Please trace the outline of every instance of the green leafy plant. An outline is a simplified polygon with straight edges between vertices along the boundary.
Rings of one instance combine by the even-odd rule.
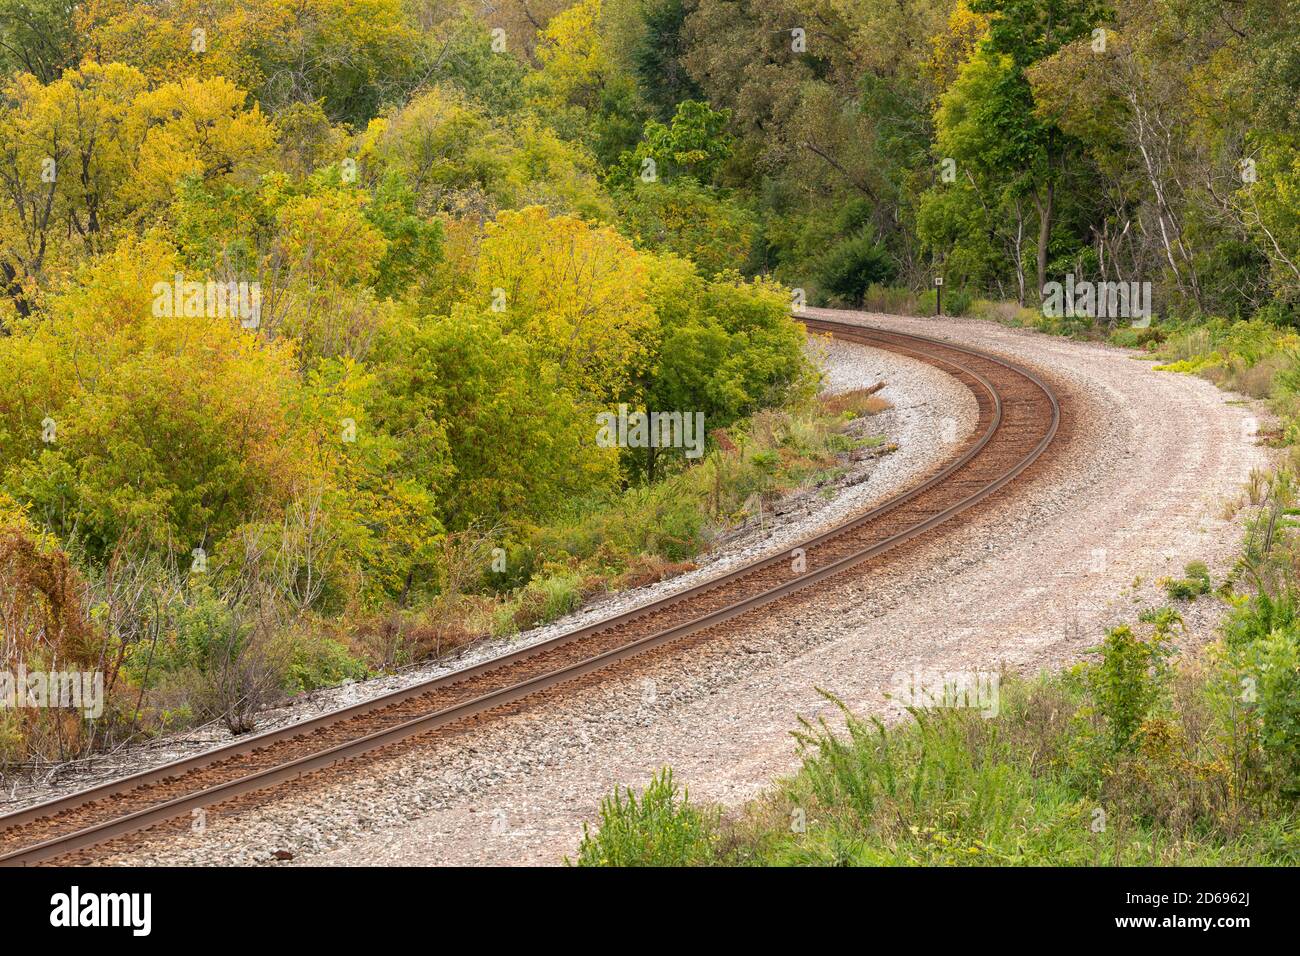
[[[1262,743],[1273,775],[1282,793],[1294,798],[1300,795],[1300,642],[1300,635],[1295,626],[1275,630],[1262,642],[1258,694],[1258,710]]]
[[[1180,579],[1170,578],[1161,579],[1166,592],[1171,599],[1180,600],[1189,600],[1208,593],[1213,589],[1207,565],[1201,561],[1194,561],[1187,564],[1184,569],[1186,577]]]
[[[594,834],[585,824],[576,864],[580,866],[678,866],[710,863],[715,855],[716,813],[690,805],[687,791],[675,785],[671,769],[665,768],[654,777],[639,797],[631,788],[614,792],[601,803],[599,826]]]
[[[1139,727],[1151,712],[1160,698],[1169,678],[1168,660],[1172,653],[1170,642],[1173,627],[1182,623],[1176,612],[1166,608],[1144,615],[1145,620],[1153,625],[1150,635],[1143,637],[1127,624],[1110,629],[1099,651],[1103,658],[1088,671],[1088,682],[1092,696],[1108,727],[1110,747],[1114,752],[1129,749]]]

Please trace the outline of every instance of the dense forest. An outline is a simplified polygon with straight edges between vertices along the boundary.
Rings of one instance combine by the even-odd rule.
[[[0,716],[0,756],[11,761],[64,757],[176,723],[219,718],[241,731],[275,695],[391,668],[558,616],[594,592],[657,579],[680,568],[760,496],[830,466],[852,412],[813,402],[816,377],[790,309],[802,302],[931,312],[936,275],[945,278],[944,311],[1039,323],[1044,288],[1060,280],[1150,283],[1157,326],[1119,331],[1141,342],[1181,327],[1286,329],[1300,304],[1300,41],[1294,0],[741,0],[154,0],[0,0],[0,599],[7,666],[103,670],[111,703],[100,723],[11,710]],[[595,422],[619,406],[705,416],[708,454],[598,442]],[[1126,322],[1114,316],[1057,322],[1059,331],[1106,333]]]

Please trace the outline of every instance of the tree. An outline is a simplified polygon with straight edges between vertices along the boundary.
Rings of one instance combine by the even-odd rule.
[[[186,556],[193,548],[208,547],[252,513],[277,511],[320,465],[296,411],[298,382],[291,345],[258,338],[227,317],[161,315],[155,307],[157,282],[170,283],[178,268],[173,252],[159,239],[126,240],[87,272],[80,287],[52,303],[59,321],[37,324],[1,341],[4,367],[14,371],[0,383],[0,442],[6,467],[4,481],[12,494],[61,537],[78,539],[90,556],[102,560],[124,539]]]
[[[275,130],[256,105],[246,107],[247,95],[225,79],[188,79],[147,90],[144,75],[130,66],[87,62],[45,85],[29,74],[14,78],[0,107],[0,186],[6,201],[0,213],[0,272],[18,315],[29,315],[47,290],[66,277],[82,258],[101,254],[119,237],[116,230],[165,209],[183,178],[194,177],[214,187],[229,182],[248,182],[269,165],[275,148]]]
[[[103,232],[128,208],[120,193],[134,153],[131,130],[135,100],[144,88],[144,79],[135,69],[118,64],[103,66],[89,62],[45,85],[30,73],[16,76],[7,87],[0,110],[0,183],[5,201],[0,212],[0,265],[7,294],[19,315],[29,315],[55,276],[65,275],[81,253],[94,255],[103,249]]]
[[[633,53],[637,79],[647,98],[655,106],[661,120],[670,121],[679,103],[685,100],[703,100],[704,94],[687,69],[683,59],[688,49],[684,31],[688,9],[684,0],[659,0],[649,5],[644,14],[646,29]]]
[[[749,260],[756,235],[756,224],[752,212],[735,197],[723,191],[699,184],[690,178],[680,178],[671,183],[635,181],[618,195],[624,231],[649,249],[672,252],[695,262],[703,273],[710,276],[742,266]]]
[[[531,102],[564,137],[586,143],[605,165],[611,165],[635,140],[644,112],[633,78],[616,57],[603,27],[605,8],[604,0],[581,0],[554,16],[539,33],[536,54],[541,68],[526,78]]]
[[[986,105],[975,98],[970,107],[995,125],[1005,142],[999,145],[966,124],[966,137],[983,144],[990,152],[982,157],[985,168],[991,167],[995,157],[1014,163],[1009,167],[1022,175],[1038,215],[1037,286],[1040,294],[1045,284],[1058,187],[1067,159],[1079,147],[1054,124],[1035,114],[1033,94],[1025,71],[1102,24],[1105,11],[1099,0],[972,0],[971,12],[990,15],[988,38],[983,47],[985,64],[994,75],[984,74],[982,91],[992,94],[992,102]],[[980,161],[968,143],[962,151],[968,161]],[[961,134],[954,135],[953,145],[961,149]]]
[[[960,70],[957,78],[940,99],[936,115],[935,155],[953,164],[954,182],[936,182],[923,199],[919,235],[933,248],[955,253],[957,274],[974,275],[987,245],[987,229],[1011,237],[1009,248],[1016,274],[1019,302],[1025,302],[1025,286],[1021,262],[1024,230],[1023,197],[1034,189],[1034,169],[1046,155],[1047,130],[1034,118],[1028,88],[1022,83],[1010,57],[996,54],[986,47],[979,50]],[[1041,275],[1045,277],[1055,181],[1044,183],[1045,194],[1034,199],[1041,204],[1038,260]],[[942,221],[945,213],[960,213],[954,221]],[[973,228],[957,229],[957,222],[969,223]],[[966,209],[952,209],[954,202]]]
[[[416,212],[426,217],[442,212],[482,222],[493,217],[498,210],[532,204],[544,205],[555,212],[573,212],[589,218],[612,218],[612,207],[596,176],[596,163],[582,147],[565,141],[531,117],[518,117],[509,123],[490,116],[466,96],[450,87],[436,86],[388,117],[371,122],[360,139],[357,158],[364,179],[373,183],[389,171],[397,172],[414,194]]]
[[[0,65],[8,75],[24,72],[33,75],[42,83],[54,82],[66,69],[75,66],[79,58],[79,39],[75,22],[76,5],[68,0],[0,0]]]
[[[409,434],[419,420],[438,422],[445,434],[452,469],[442,499],[442,513],[448,529],[503,524],[518,527],[553,515],[574,498],[609,489],[618,479],[617,450],[596,447],[595,404],[569,387],[534,339],[513,332],[492,312],[461,305],[448,317],[400,321],[383,337],[376,350],[378,393],[374,418],[388,434]],[[420,468],[419,457],[409,456],[409,468]]]
[[[214,5],[200,0],[179,0],[166,4],[140,4],[130,0],[91,0],[79,11],[78,30],[98,58],[131,64],[157,84],[182,75],[194,79],[222,77],[244,89],[254,91],[261,106],[273,114],[292,104],[321,102],[329,118],[359,126],[375,116],[383,104],[398,100],[417,82],[419,37],[399,0],[248,0]]]
[[[503,212],[486,228],[478,259],[474,295],[478,307],[497,309],[506,328],[534,343],[542,357],[557,367],[561,384],[602,401],[622,395],[645,355],[645,342],[655,323],[647,295],[645,263],[628,242],[610,227],[595,227],[570,216],[550,216],[542,207],[532,206],[516,212]]]
[[[789,315],[789,291],[767,280],[744,281],[734,271],[709,280],[700,277],[688,260],[673,256],[658,257],[651,266],[651,289],[658,325],[643,383],[645,408],[663,412],[704,413],[707,430],[723,428],[756,411],[785,401],[807,383],[808,366],[803,356],[804,332]],[[651,448],[643,452],[647,479],[654,480],[661,451]]]
[[[634,152],[623,156],[622,163],[626,180],[654,178],[672,179],[678,176],[687,177],[703,184],[710,184],[721,163],[732,154],[733,138],[725,131],[730,118],[730,111],[714,111],[706,102],[684,101],[678,105],[670,123],[665,125],[653,120],[645,124],[642,141]]]

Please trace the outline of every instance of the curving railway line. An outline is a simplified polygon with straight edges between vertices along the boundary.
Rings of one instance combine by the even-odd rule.
[[[938,340],[807,316],[800,318],[810,330],[910,356],[949,372],[971,390],[979,407],[976,427],[951,459],[922,482],[877,507],[796,546],[677,593],[544,642],[402,690],[0,817],[0,864],[90,863],[109,841],[190,816],[199,809],[260,792],[422,734],[537,697],[618,662],[707,629],[716,628],[735,617],[845,571],[921,535],[998,491],[1043,454],[1056,434],[1062,412],[1052,389],[1033,373],[1000,357]]]

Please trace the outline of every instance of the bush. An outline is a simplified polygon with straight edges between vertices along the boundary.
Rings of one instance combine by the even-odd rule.
[[[55,669],[104,672],[106,698],[113,693],[116,674],[115,650],[87,608],[85,582],[68,557],[49,535],[39,533],[11,499],[0,493],[0,674],[10,675],[25,667],[30,672]],[[74,710],[51,707],[9,707],[9,699],[0,699],[0,765],[34,758],[65,759],[90,750],[101,741],[101,726],[86,720]],[[111,699],[104,702],[107,709],[113,706]]]
[[[593,836],[586,823],[576,862],[580,866],[668,866],[707,865],[715,860],[717,813],[691,806],[688,793],[675,785],[671,769],[665,768],[655,776],[639,798],[629,787],[622,794],[617,790],[601,802],[599,827]]]
[[[1251,600],[1235,599],[1236,605],[1226,618],[1223,627],[1224,637],[1229,646],[1242,647],[1267,639],[1269,635],[1278,630],[1295,628],[1298,622],[1297,603],[1290,591],[1274,597],[1262,592]]]
[[[1294,627],[1274,630],[1262,643],[1258,695],[1258,712],[1260,723],[1261,740],[1273,778],[1282,793],[1293,798],[1300,796],[1300,649],[1297,642],[1298,634]]]
[[[284,642],[287,665],[281,683],[282,690],[292,694],[338,685],[346,680],[362,680],[369,674],[365,664],[351,653],[348,647],[340,641],[304,629],[284,632],[278,639]]]
[[[255,730],[258,714],[281,695],[289,665],[290,648],[283,642],[274,640],[266,628],[249,615],[229,605],[206,588],[198,588],[176,617],[174,641],[162,656],[162,668],[172,675],[166,683],[182,693],[183,706],[199,719],[218,719],[235,735]]]
[[[951,316],[965,316],[969,314],[976,299],[972,293],[961,287],[945,288],[942,300],[943,314]]]
[[[1205,563],[1201,561],[1193,561],[1185,566],[1186,577],[1181,579],[1167,578],[1161,582],[1170,598],[1178,600],[1188,600],[1209,593],[1212,588],[1208,569]]]
[[[839,301],[853,305],[860,305],[868,288],[874,284],[891,282],[896,274],[896,267],[882,243],[878,242],[869,232],[864,232],[835,244],[819,261],[816,268],[816,281],[823,291]]]
[[[968,313],[974,317],[1014,327],[1032,326],[1041,316],[1037,311],[1021,306],[1016,301],[994,301],[983,299],[976,299],[971,303]]]
[[[1110,630],[1100,650],[1102,661],[1088,670],[1088,683],[1097,707],[1108,724],[1111,750],[1118,752],[1130,748],[1136,732],[1160,698],[1169,676],[1167,661],[1172,652],[1169,643],[1173,626],[1181,623],[1181,618],[1170,609],[1162,609],[1145,617],[1154,627],[1150,636],[1144,639],[1125,624]]]
[[[589,593],[582,575],[572,572],[563,572],[535,579],[522,589],[512,602],[501,609],[493,630],[499,634],[505,634],[547,623],[580,608]]]

